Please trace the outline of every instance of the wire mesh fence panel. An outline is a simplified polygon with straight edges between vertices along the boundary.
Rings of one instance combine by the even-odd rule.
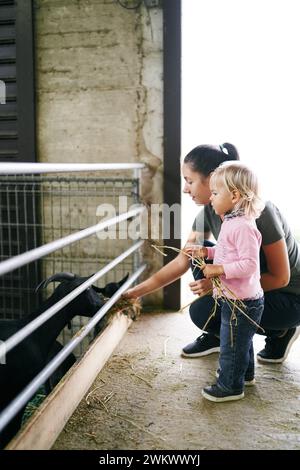
[[[38,245],[39,234],[38,236],[39,225],[37,222],[36,201],[36,197],[33,190],[33,185],[29,186],[15,179],[1,177],[0,182],[0,228],[1,232],[0,237],[0,251],[1,261],[34,248]],[[2,318],[20,318],[37,306],[37,300],[32,296],[36,279],[39,279],[39,266],[37,262],[8,273],[0,279],[0,314]]]

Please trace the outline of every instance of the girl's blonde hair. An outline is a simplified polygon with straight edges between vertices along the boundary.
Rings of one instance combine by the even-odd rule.
[[[243,209],[246,216],[249,217],[258,218],[263,210],[265,205],[259,195],[259,187],[256,175],[246,166],[237,161],[236,163],[230,162],[223,162],[211,175],[211,182],[217,186],[222,185],[230,192],[235,190],[239,192],[241,197],[240,201],[237,204],[235,209]]]

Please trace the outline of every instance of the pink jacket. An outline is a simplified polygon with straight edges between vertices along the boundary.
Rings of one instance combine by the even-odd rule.
[[[213,259],[214,264],[223,265],[225,275],[220,276],[221,281],[225,285],[240,299],[249,299],[261,297],[263,293],[260,282],[260,269],[259,254],[261,242],[261,235],[256,226],[254,219],[250,219],[244,216],[239,216],[231,218],[224,219],[218,239],[218,244],[214,247],[207,247],[208,253],[208,259]],[[227,297],[234,297],[226,292]]]

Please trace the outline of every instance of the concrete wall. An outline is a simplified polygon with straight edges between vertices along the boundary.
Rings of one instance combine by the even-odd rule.
[[[162,10],[158,8],[146,9],[143,3],[137,10],[128,10],[120,6],[116,0],[35,0],[37,119],[38,160],[44,162],[145,162],[148,168],[143,173],[143,198],[148,203],[162,203],[163,114]],[[152,249],[146,248],[145,258],[151,265],[151,270],[156,270],[162,263],[160,256],[153,253]],[[148,296],[148,301],[159,303],[162,295]]]

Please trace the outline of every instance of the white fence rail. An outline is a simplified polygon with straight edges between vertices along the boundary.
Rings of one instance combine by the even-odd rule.
[[[0,363],[5,351],[6,354],[24,339],[55,314],[59,311],[90,286],[127,257],[141,247],[144,242],[140,241],[127,250],[122,254],[79,286],[73,290],[62,299],[60,300],[12,336],[6,341],[1,344],[2,357],[0,353]]]
[[[4,274],[47,255],[48,254],[89,236],[92,235],[120,222],[136,216],[140,214],[145,210],[141,207],[115,217],[104,222],[101,222],[95,225],[57,240],[51,242],[22,254],[7,260],[0,263],[0,275]]]
[[[10,175],[23,174],[36,174],[49,173],[72,172],[100,171],[135,170],[140,170],[146,167],[145,165],[140,163],[101,163],[97,164],[93,163],[79,163],[75,164],[67,163],[24,163],[18,162],[16,163],[0,163],[0,174]]]

